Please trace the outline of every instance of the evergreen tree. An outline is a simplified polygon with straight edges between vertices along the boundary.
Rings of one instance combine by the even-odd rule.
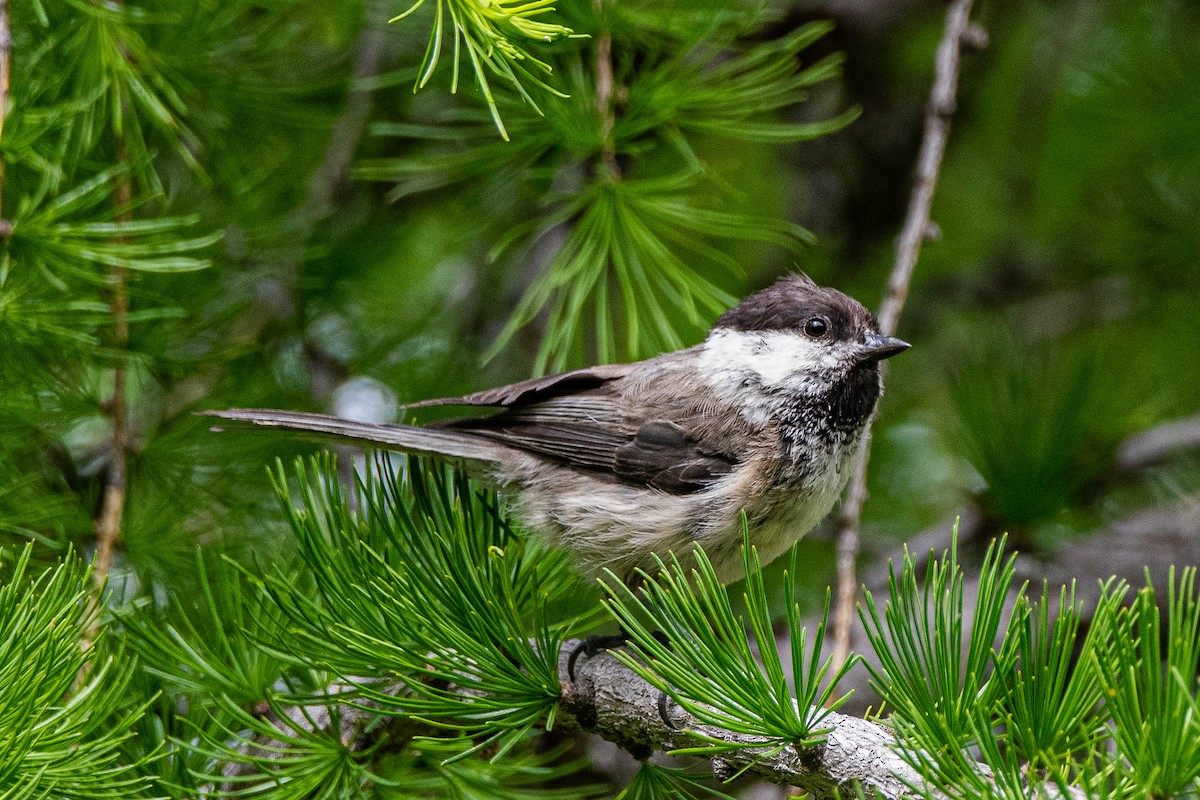
[[[732,0],[534,3],[432,0],[394,9],[384,2],[34,0],[0,8],[0,788],[0,797],[573,797],[618,792],[587,762],[579,729],[591,727],[643,758],[656,748],[698,757],[693,771],[645,760],[622,796],[653,798],[736,793],[740,774],[794,781],[829,797],[827,766],[801,773],[846,737],[837,686],[856,661],[834,669],[823,653],[824,626],[804,630],[798,550],[784,571],[763,571],[747,548],[745,584],[730,588],[669,558],[638,588],[584,585],[566,558],[510,524],[496,498],[440,466],[390,457],[297,459],[307,446],[283,439],[211,434],[196,409],[263,404],[393,417],[400,403],[597,361],[640,358],[690,343],[739,294],[800,260],[820,272],[825,251],[801,252],[815,237],[791,220],[795,149],[849,125],[859,111],[845,96],[830,26],[788,5]],[[903,562],[885,600],[865,599],[872,679],[891,716],[876,734],[896,743],[910,794],[985,797],[1071,788],[1088,796],[1179,796],[1200,791],[1200,619],[1192,569],[1172,573],[1166,591],[1107,583],[1085,629],[1073,591],[1023,589],[999,546],[983,558],[976,611],[966,609],[957,549],[931,561],[922,587],[914,560]],[[1092,375],[1081,366],[1078,380],[1027,414],[990,412],[986,378],[966,371],[953,391],[977,469],[990,484],[982,506],[1026,533],[1087,492],[1101,468],[1079,471],[1094,440],[1115,441],[1078,401]],[[1021,461],[1044,465],[1041,482],[997,456],[1013,424],[1033,417],[1055,435]],[[599,675],[622,675],[617,691],[650,700],[618,731],[614,707],[573,687]],[[565,665],[576,638],[622,625],[629,648]],[[1104,7],[1140,45],[1177,41],[1173,32]],[[1163,74],[1194,75],[1195,53],[1148,47]],[[1178,206],[1196,184],[1168,158],[1159,170]],[[856,773],[868,792],[895,786],[886,771]],[[1180,213],[1164,219],[1186,233],[1195,222]],[[1153,409],[1158,417],[1187,402],[1166,398]],[[1195,251],[1161,251],[1168,266]]]

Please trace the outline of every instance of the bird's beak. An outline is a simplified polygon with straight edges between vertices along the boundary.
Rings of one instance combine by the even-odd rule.
[[[865,343],[859,348],[859,359],[861,363],[875,363],[898,354],[910,348],[910,344],[894,337],[880,335],[876,333],[869,333],[866,337]]]

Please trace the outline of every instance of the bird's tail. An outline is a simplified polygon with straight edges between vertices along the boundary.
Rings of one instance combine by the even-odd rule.
[[[503,445],[468,433],[424,428],[406,425],[365,423],[322,414],[260,409],[230,409],[222,411],[205,411],[200,414],[236,423],[303,433],[356,445],[436,457],[444,460],[490,464],[504,463],[512,459],[514,452]]]

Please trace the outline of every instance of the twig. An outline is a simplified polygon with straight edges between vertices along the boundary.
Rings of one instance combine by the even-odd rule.
[[[281,224],[287,234],[288,249],[278,256],[273,277],[260,283],[257,304],[239,319],[229,337],[238,343],[255,342],[271,321],[293,316],[299,307],[300,277],[307,247],[319,222],[333,214],[338,193],[348,180],[350,167],[374,103],[375,88],[367,82],[379,75],[386,42],[385,28],[390,6],[387,0],[369,0],[363,7],[364,22],[356,41],[351,75],[344,105],[332,131],[321,161],[311,173],[304,201],[291,210]],[[317,397],[325,396],[326,390],[341,380],[341,365],[310,341],[305,341],[304,355],[311,371],[310,392]],[[182,391],[168,399],[167,409],[178,409],[191,405],[196,396],[206,395],[222,373],[214,369],[194,376],[197,383],[191,383]]]
[[[1115,469],[1121,472],[1132,472],[1167,461],[1170,457],[1188,450],[1200,450],[1200,414],[1159,424],[1126,439],[1119,446],[1116,458]]]
[[[101,509],[95,521],[97,547],[92,574],[97,593],[91,602],[100,604],[99,592],[105,585],[111,570],[112,559],[122,533],[128,481],[128,458],[131,442],[128,426],[127,375],[124,359],[129,337],[129,271],[126,266],[113,264],[109,272],[110,296],[109,305],[113,320],[112,345],[116,355],[113,371],[113,391],[103,410],[111,421],[110,455]],[[119,225],[132,221],[133,180],[130,170],[130,160],[124,137],[119,130],[114,133],[117,164],[123,168],[118,177],[113,200],[116,210],[115,220]],[[100,616],[96,613],[82,643],[85,650],[92,645],[100,625]],[[122,46],[121,55],[128,60],[129,56]],[[128,110],[122,101],[122,114]],[[119,235],[115,238],[120,241],[124,238]]]
[[[981,46],[986,43],[986,33],[969,23],[972,0],[954,0],[948,11],[943,36],[936,53],[934,82],[926,112],[923,139],[917,163],[916,178],[904,224],[898,240],[896,259],[878,316],[880,332],[885,335],[895,335],[922,242],[937,237],[936,229],[930,221],[930,209],[948,136],[949,118],[955,109],[960,55],[962,45]],[[867,495],[866,480],[871,435],[868,431],[839,519],[837,603],[834,622],[833,669],[837,669],[849,656],[851,629],[858,590],[855,563],[858,554],[862,509]]]
[[[359,143],[374,101],[374,89],[360,86],[364,82],[378,75],[385,39],[383,27],[388,16],[389,4],[384,0],[371,0],[364,5],[364,25],[356,42],[351,80],[344,108],[335,125],[322,161],[311,175],[305,202],[293,212],[292,223],[300,225],[301,243],[307,243],[317,222],[333,213],[335,194],[348,178],[350,164]]]
[[[331,132],[329,143],[320,162],[312,172],[304,201],[290,212],[283,222],[291,247],[280,260],[275,281],[288,300],[279,306],[293,314],[302,309],[300,294],[301,278],[309,244],[318,224],[333,214],[338,193],[349,179],[350,167],[374,103],[375,88],[367,82],[379,74],[386,38],[384,30],[390,6],[388,0],[368,0],[363,7],[363,24],[355,44],[353,64],[344,106]],[[344,366],[305,335],[304,353],[310,376],[310,392],[314,397],[323,398],[346,377]],[[289,312],[263,313],[260,307],[248,321],[246,338],[256,338],[268,320],[282,316]]]
[[[113,392],[103,409],[111,421],[110,455],[104,495],[100,512],[95,523],[97,549],[93,572],[95,586],[103,586],[109,574],[113,555],[121,535],[127,486],[128,455],[131,445],[128,426],[127,377],[126,367],[121,358],[128,344],[129,332],[128,315],[129,309],[128,268],[115,264],[110,270],[110,310],[114,320],[113,345],[118,354],[113,373]],[[116,219],[119,224],[131,221],[129,209],[132,203],[132,178],[126,170],[121,175],[115,190],[114,201],[118,209]],[[118,142],[118,164],[128,165],[129,161],[123,142]]]
[[[612,54],[612,36],[603,15],[603,0],[595,0],[594,5],[601,29],[596,41],[596,100],[600,123],[601,159],[613,177],[620,177],[621,171],[616,156],[615,143],[613,136],[615,125],[615,81]]]

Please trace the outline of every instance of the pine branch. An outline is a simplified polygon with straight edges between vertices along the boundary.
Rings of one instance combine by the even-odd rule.
[[[385,43],[384,29],[389,5],[386,0],[367,0],[363,7],[363,24],[355,44],[353,64],[344,106],[334,125],[322,159],[310,176],[304,201],[289,213],[283,224],[294,247],[279,266],[278,279],[290,296],[287,307],[299,310],[301,302],[299,286],[307,248],[318,224],[334,213],[337,196],[347,182],[353,157],[358,147],[374,104],[375,90],[371,80],[379,75]],[[304,352],[311,375],[312,394],[319,397],[343,378],[344,367],[313,342],[306,340]],[[277,315],[259,311],[254,313],[252,322],[255,332]]]
[[[564,690],[562,723],[588,730],[643,758],[656,750],[666,751],[696,745],[700,736],[742,745],[755,739],[697,723],[690,715],[675,707],[671,713],[674,730],[663,721],[658,709],[659,692],[608,652],[576,661],[574,684],[568,682],[567,659],[582,642],[572,639],[561,648],[559,671]],[[853,780],[887,798],[913,797],[905,783],[919,784],[921,777],[896,754],[894,737],[883,725],[834,712],[823,724],[833,729],[825,745],[801,751],[789,747],[764,757],[763,750],[741,748],[712,759],[714,774],[726,779],[743,773],[778,784],[800,787],[819,797],[833,797],[836,787]],[[337,706],[337,714],[320,704],[265,710],[264,717],[285,734],[323,732],[335,736],[352,751],[360,752],[380,746],[386,739],[395,747],[395,737],[409,737],[413,731],[395,716],[383,725],[376,724],[380,716],[377,704],[356,695],[355,703]],[[244,753],[259,752],[264,759],[279,757],[280,742],[263,737],[235,745]],[[355,689],[351,684],[337,684],[327,689],[326,697]],[[230,777],[249,774],[232,763],[225,772]],[[403,690],[399,685],[375,692],[394,693]]]
[[[1094,711],[1103,698],[1092,673],[1070,667],[1081,629],[1081,606],[1064,592],[1052,625],[1048,603],[1016,598],[1017,611],[1005,622],[1016,562],[994,543],[971,593],[954,549],[928,565],[923,590],[916,561],[906,553],[900,577],[890,576],[883,605],[868,596],[863,616],[878,663],[870,669],[874,687],[895,711],[890,728],[831,712],[827,692],[842,676],[825,677],[820,624],[809,648],[788,594],[791,675],[768,649],[773,638],[760,568],[747,550],[746,619],[734,613],[702,554],[690,581],[677,562],[644,583],[635,601],[616,591],[607,604],[631,643],[617,651],[569,661],[581,646],[545,624],[546,612],[569,586],[551,578],[558,566],[513,537],[489,494],[473,492],[462,476],[439,470],[370,471],[358,484],[358,511],[352,511],[330,458],[299,468],[300,508],[282,470],[276,485],[313,583],[297,583],[292,572],[278,569],[261,579],[262,599],[280,611],[278,633],[252,636],[312,675],[351,675],[323,691],[284,695],[271,691],[251,716],[245,709],[271,681],[261,669],[253,682],[227,677],[221,661],[154,623],[129,627],[148,663],[177,665],[160,673],[178,686],[257,687],[239,701],[226,693],[221,707],[231,715],[197,748],[216,769],[198,775],[203,781],[269,785],[287,775],[354,761],[346,781],[371,780],[375,753],[408,749],[416,728],[395,720],[417,721],[435,742],[450,734],[462,759],[489,748],[495,764],[542,728],[587,729],[645,759],[655,751],[706,756],[722,779],[746,774],[831,797],[852,781],[879,797],[999,797],[1060,796],[1109,779],[1076,753],[1099,742],[1105,718]],[[1126,584],[1105,593],[1078,662],[1093,665],[1129,627],[1116,614]],[[1157,671],[1157,659],[1120,651],[1112,673]],[[1177,691],[1164,729],[1177,739],[1190,720]],[[1137,749],[1112,756],[1113,765],[1126,761],[1155,769]],[[214,619],[231,620],[242,613],[210,602]],[[1182,643],[1195,640],[1197,626],[1173,624]],[[1180,597],[1193,596],[1191,572],[1185,572]],[[1137,713],[1130,695],[1116,712]],[[672,645],[665,647],[652,631],[665,631]],[[715,655],[736,642],[737,654]]]
[[[714,774],[723,779],[743,773],[774,783],[799,787],[818,797],[833,797],[836,788],[850,781],[860,781],[866,790],[887,798],[914,796],[905,783],[920,784],[920,776],[898,756],[893,735],[883,725],[834,712],[822,720],[822,727],[832,728],[824,745],[800,750],[792,748],[735,749],[712,759]],[[690,715],[675,706],[670,713],[672,727],[667,726],[659,712],[659,692],[608,653],[576,661],[574,683],[570,682],[565,666],[567,657],[579,643],[567,641],[560,662],[560,679],[564,688],[563,708],[581,727],[615,743],[638,756],[648,756],[653,750],[666,751],[695,746],[704,738],[743,745],[755,738],[698,723]]]
[[[11,551],[2,553],[7,575],[0,587],[0,664],[0,708],[4,708],[4,769],[0,779],[0,796],[7,798],[52,797],[94,798],[143,797],[149,781],[144,770],[150,756],[136,757],[134,723],[146,708],[131,700],[136,665],[116,651],[100,658],[97,648],[81,649],[78,643],[94,625],[95,601],[86,564],[71,555],[56,566],[42,570],[33,565],[33,545],[26,545],[10,562]]]
[[[899,754],[896,737],[886,725],[847,715],[830,713],[821,724],[831,729],[824,744],[811,748],[745,747],[756,738],[703,724],[677,707],[670,709],[671,728],[659,713],[659,692],[608,652],[576,660],[574,682],[570,681],[566,663],[581,641],[568,640],[560,652],[558,673],[565,692],[556,726],[579,727],[616,744],[642,759],[654,752],[694,747],[699,743],[727,742],[737,747],[710,760],[714,774],[721,780],[744,775],[781,785],[797,787],[817,798],[845,797],[859,783],[868,796],[887,798],[942,798],[947,795],[931,787],[913,790],[924,785],[920,776]],[[352,752],[362,752],[381,747],[393,752],[404,747],[417,729],[403,718],[380,715],[378,704],[354,692],[354,702],[332,708],[317,704],[261,710],[264,718],[286,736],[319,733],[334,736]],[[230,749],[268,761],[282,757],[281,742],[264,735],[231,744]],[[1039,797],[1064,797],[1059,787],[1048,784],[1038,787]],[[230,763],[224,774],[233,779],[251,774],[242,765]],[[357,687],[347,683],[331,686],[325,694],[332,697]],[[376,694],[392,694],[404,690],[401,685],[373,688]],[[1068,786],[1066,797],[1083,797],[1082,792]],[[980,763],[978,773],[986,778],[991,772]],[[472,696],[473,690],[462,690],[463,696]]]
[[[969,22],[972,0],[955,0],[948,10],[943,36],[936,53],[935,78],[926,112],[923,138],[917,164],[916,179],[905,220],[897,245],[897,255],[878,317],[880,332],[885,335],[895,335],[922,242],[937,237],[937,229],[930,219],[930,210],[949,131],[949,122],[955,108],[961,48],[965,45],[980,47],[986,44],[986,33]],[[838,571],[837,602],[834,621],[834,668],[843,663],[850,653],[850,632],[854,619],[858,588],[855,563],[860,549],[861,515],[867,492],[866,483],[871,439],[868,430],[839,519],[837,566]],[[886,376],[887,364],[882,364],[881,373]]]

